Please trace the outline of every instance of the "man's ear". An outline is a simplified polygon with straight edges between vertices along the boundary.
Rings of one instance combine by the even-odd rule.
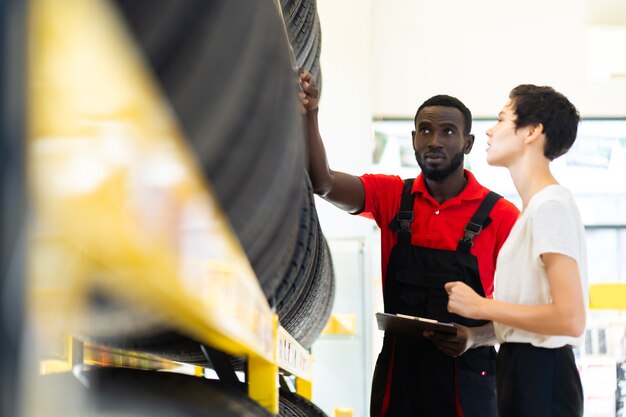
[[[474,143],[475,137],[473,134],[468,134],[466,137],[466,141],[464,147],[464,154],[469,154],[472,148]]]
[[[413,129],[411,135],[411,140],[414,151],[415,149],[415,132]]]

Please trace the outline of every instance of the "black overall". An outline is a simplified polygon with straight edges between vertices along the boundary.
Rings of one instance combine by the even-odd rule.
[[[370,413],[372,417],[380,417],[386,388],[390,390],[389,407],[384,415],[388,417],[457,417],[456,400],[456,387],[464,417],[496,417],[495,362],[495,350],[492,346],[472,349],[455,359],[438,350],[431,341],[420,335],[413,337],[397,335],[386,332],[374,373]],[[480,279],[477,258],[469,253],[474,238],[486,224],[489,213],[500,196],[491,191],[465,228],[465,237],[460,240],[456,251],[434,249],[411,245],[411,234],[410,223],[413,219],[413,205],[414,197],[410,192],[414,180],[405,180],[400,211],[390,227],[398,232],[398,244],[393,248],[389,259],[384,287],[384,304],[386,313],[400,313],[458,323],[465,326],[480,326],[487,322],[463,318],[447,311],[448,298],[443,285],[449,281],[463,281],[481,295],[485,295]]]

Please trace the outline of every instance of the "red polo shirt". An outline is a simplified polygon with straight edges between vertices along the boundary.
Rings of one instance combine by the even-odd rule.
[[[415,194],[414,207],[414,219],[411,223],[412,234],[411,241],[413,245],[444,250],[456,250],[458,242],[464,235],[464,228],[476,211],[489,190],[478,183],[470,171],[465,170],[467,185],[459,195],[440,204],[428,193],[423,176],[419,175],[414,182],[411,193]],[[365,206],[361,214],[373,218],[381,230],[381,245],[382,277],[384,286],[389,258],[392,248],[397,244],[397,234],[389,228],[389,224],[396,216],[400,208],[403,181],[399,176],[366,174],[360,177],[365,189]],[[519,215],[519,211],[514,204],[504,199],[499,199],[489,215],[493,221],[475,237],[470,253],[477,257],[481,281],[487,297],[492,298],[494,286],[494,275],[497,256],[501,247]]]

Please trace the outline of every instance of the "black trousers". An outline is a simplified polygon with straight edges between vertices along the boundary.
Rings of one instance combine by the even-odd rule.
[[[496,372],[498,403],[498,413],[500,417],[583,417],[583,394],[579,373],[576,366],[572,349],[568,346],[552,349],[535,347],[529,344],[519,343],[505,343],[500,346],[496,360]]]

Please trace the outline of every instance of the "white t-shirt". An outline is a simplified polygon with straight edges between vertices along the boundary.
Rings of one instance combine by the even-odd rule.
[[[587,262],[584,227],[572,195],[568,189],[559,185],[551,185],[546,187],[532,197],[527,207],[513,227],[508,238],[500,250],[496,267],[494,299],[501,301],[528,305],[547,304],[551,303],[550,287],[545,268],[540,255],[544,253],[560,253],[573,258],[578,264],[585,302],[588,306],[587,269]],[[538,334],[498,323],[494,323],[495,331],[499,343],[511,342],[528,343],[538,347],[555,348],[569,344],[573,346],[581,346],[585,337],[554,336]]]

